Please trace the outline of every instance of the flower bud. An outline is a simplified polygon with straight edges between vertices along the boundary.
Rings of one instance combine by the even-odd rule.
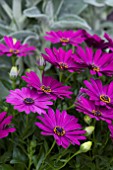
[[[17,40],[16,38],[13,38],[13,43],[16,44]]]
[[[94,126],[89,126],[84,129],[86,132],[85,136],[87,136],[91,135],[95,128]]]
[[[81,152],[85,152],[89,151],[92,145],[92,141],[86,141],[88,142],[83,142],[85,143],[81,144],[80,149]]]
[[[16,66],[12,66],[11,70],[10,71],[9,75],[11,79],[15,79],[18,75],[19,72],[18,71]]]
[[[84,117],[84,121],[88,124],[90,124],[92,120],[88,115],[85,115]]]
[[[45,59],[44,61],[43,57],[39,56],[37,60],[37,63],[40,70],[44,70],[45,64]]]

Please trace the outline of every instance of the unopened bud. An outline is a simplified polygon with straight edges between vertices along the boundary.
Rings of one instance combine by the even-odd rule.
[[[95,128],[94,126],[89,126],[84,129],[86,132],[85,136],[86,135],[87,136],[91,135]]]
[[[13,42],[14,44],[18,41],[17,40],[16,38],[13,38]]]
[[[92,120],[88,115],[85,115],[84,117],[84,121],[88,124],[90,124]]]
[[[37,63],[40,70],[43,70],[45,66],[45,60],[42,58],[44,57],[38,56]]]
[[[11,70],[10,71],[9,75],[11,79],[15,79],[18,75],[19,72],[18,71],[16,66],[12,66]]]
[[[85,152],[89,151],[92,145],[92,141],[86,141],[88,142],[83,142],[85,143],[81,144],[80,149],[81,152]]]

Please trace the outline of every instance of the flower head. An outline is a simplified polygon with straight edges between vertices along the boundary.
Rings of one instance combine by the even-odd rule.
[[[14,55],[19,56],[17,57],[27,56],[27,55],[32,53],[32,50],[33,52],[36,48],[34,46],[30,46],[27,44],[21,44],[21,42],[19,40],[15,42],[15,40],[11,37],[4,36],[4,40],[6,44],[6,45],[0,43],[0,51],[1,55],[5,54],[6,55],[9,57],[13,56]]]
[[[87,47],[86,46],[85,51],[81,48],[83,47],[78,47],[76,51],[76,54],[73,55],[75,61],[80,68],[87,68],[91,71],[90,72],[92,75],[97,74],[98,76],[102,76],[103,74],[107,76],[112,76],[113,74],[113,54],[111,53],[106,53],[101,51],[103,50],[99,49],[97,49],[94,53],[92,49],[92,48]]]
[[[69,92],[70,86],[63,86],[62,83],[61,83],[55,79],[51,77],[47,76],[42,76],[42,81],[40,81],[40,80],[36,73],[32,71],[30,73],[28,72],[27,71],[26,76],[22,76],[22,79],[26,81],[28,84],[28,86],[32,87],[36,89],[37,89],[38,93],[43,94],[44,94],[50,98],[51,99],[56,100],[56,98],[61,98],[63,99],[65,97],[70,98],[70,96],[72,93],[70,90]]]
[[[87,88],[82,88],[81,91],[82,92],[86,94],[86,95],[90,97],[88,98],[96,104],[96,105],[105,106],[108,108],[111,108],[113,105],[113,81],[109,82],[111,83],[107,85],[102,85],[102,84],[101,80],[97,79],[96,80],[91,78],[90,81],[90,82],[86,80],[84,81],[84,85],[85,84]]]
[[[46,61],[47,61],[53,65],[54,65],[58,68],[63,71],[63,70],[67,70],[71,72],[75,72],[73,71],[78,70],[77,65],[74,60],[72,56],[72,51],[71,49],[66,52],[66,51],[61,48],[58,49],[54,48],[52,49],[54,50],[47,48],[45,50],[47,54],[42,54],[42,55]]]
[[[86,137],[82,135],[85,134],[85,131],[80,129],[82,128],[81,126],[78,122],[78,119],[76,117],[69,115],[68,115],[66,111],[62,111],[60,114],[60,112],[57,108],[56,113],[51,109],[49,109],[47,114],[42,117],[43,116],[39,116],[37,117],[41,122],[42,123],[36,122],[35,124],[42,130],[41,134],[43,135],[50,136],[50,135],[54,136],[55,139],[57,144],[62,146],[62,147],[66,148],[71,144],[76,145],[74,144],[80,145],[79,139],[80,140],[85,140],[86,138]]]
[[[92,118],[96,119],[98,121],[102,120],[108,122],[106,123],[111,123],[113,119],[113,110],[111,109],[108,110],[107,108],[104,108],[100,106],[96,106],[94,102],[93,101],[89,101],[89,100],[83,97],[81,97],[81,99],[79,101],[75,102],[75,106],[77,111],[82,112],[87,115],[91,117]],[[109,115],[108,113],[109,111]]]
[[[107,40],[109,42],[106,42],[107,47],[113,52],[113,39],[106,33],[105,32],[104,36]]]
[[[82,43],[84,40],[83,35],[83,31],[81,30],[76,31],[76,32],[72,30],[64,31],[63,31],[59,30],[61,31],[55,31],[57,32],[53,31],[52,31],[45,33],[48,35],[44,37],[46,40],[52,42],[53,44],[60,43],[63,45],[71,44],[75,46]]]
[[[108,47],[106,46],[108,46],[104,40],[100,38],[97,34],[92,35],[87,32],[84,30],[83,31],[83,36],[85,39],[86,44],[90,47],[96,48],[99,49],[104,49]]]
[[[38,94],[35,90],[29,88],[23,87],[22,89],[10,90],[10,94],[6,97],[6,102],[11,104],[14,105],[14,109],[18,110],[19,112],[23,112],[23,110],[26,114],[30,114],[28,113],[32,112],[36,113],[41,114],[41,113],[46,114],[45,108],[46,109],[50,108],[49,107],[48,105],[52,105],[53,103],[50,101],[48,101],[48,97],[47,97],[43,95]]]
[[[11,133],[15,132],[16,129],[14,128],[12,124],[10,124],[13,117],[11,116],[7,116],[6,118],[7,113],[6,112],[2,112],[1,114],[0,112],[0,139],[3,138],[7,137],[9,133]]]

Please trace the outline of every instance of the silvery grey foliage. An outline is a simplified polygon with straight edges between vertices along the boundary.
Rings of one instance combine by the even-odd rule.
[[[113,1],[111,0],[0,0],[0,37],[3,42],[3,36],[8,35],[21,40],[22,43],[28,43],[31,45],[35,45],[37,48],[37,50],[33,61],[31,65],[31,60],[32,56],[28,56],[27,58],[18,59],[17,62],[20,68],[20,74],[24,69],[24,63],[29,67],[36,69],[37,66],[35,61],[38,55],[39,57],[42,51],[43,52],[45,47],[49,47],[51,43],[44,41],[43,37],[47,31],[53,30],[66,29],[73,29],[75,30],[79,28],[88,30],[92,33],[96,33],[102,36],[103,30],[107,30],[109,33],[113,34],[113,25],[112,20],[107,21],[108,14],[112,13]],[[5,62],[1,62],[0,63],[0,67],[6,70],[1,73],[0,79],[4,78],[5,73],[8,81],[9,64],[10,63],[10,59],[8,63],[6,56],[1,59]],[[2,87],[6,84],[4,79]],[[5,67],[3,67],[3,63],[4,63]],[[48,69],[51,66],[47,66]]]

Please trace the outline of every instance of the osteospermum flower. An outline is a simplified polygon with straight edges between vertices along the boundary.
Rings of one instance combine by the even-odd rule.
[[[20,112],[25,112],[26,114],[30,114],[28,113],[32,112],[40,114],[46,114],[45,108],[46,109],[50,108],[49,107],[48,105],[52,105],[53,103],[50,101],[48,101],[48,97],[47,97],[43,95],[38,94],[35,90],[30,90],[32,89],[24,87],[21,89],[10,90],[10,94],[6,97],[6,102],[12,104],[10,105],[14,105],[14,109],[18,110]]]
[[[66,52],[66,51],[61,48],[58,49],[54,48],[52,49],[54,50],[47,48],[45,48],[46,54],[42,54],[42,55],[46,61],[47,61],[53,65],[54,65],[61,70],[67,70],[71,72],[75,72],[73,71],[78,70],[77,64],[75,62],[72,56],[72,51],[71,49]]]
[[[111,109],[109,109],[109,110],[103,107],[97,106],[96,106],[94,102],[87,99],[83,97],[79,98],[75,103],[75,106],[77,111],[82,112],[87,115],[91,117],[92,118],[94,118],[98,121],[102,120],[108,122],[106,123],[111,123],[113,119],[113,110]],[[109,115],[108,113],[109,111]]]
[[[12,124],[10,124],[13,117],[11,116],[7,116],[6,118],[7,113],[6,112],[2,112],[1,114],[0,112],[0,139],[3,138],[7,137],[9,134],[10,133],[16,132],[14,131],[17,129],[14,128]]]
[[[106,44],[107,48],[109,48],[113,53],[113,39],[106,33],[105,32],[104,37],[105,37],[107,41]]]
[[[9,57],[14,56],[12,55],[20,57],[25,56],[23,57],[27,56],[27,55],[32,53],[36,48],[34,46],[30,46],[27,44],[20,44],[22,43],[18,40],[14,41],[16,40],[11,37],[4,36],[4,40],[6,45],[5,45],[1,43],[0,44],[0,51],[1,55],[5,54],[6,55]]]
[[[106,53],[101,51],[103,50],[99,49],[97,49],[94,53],[92,49],[93,48],[86,47],[84,51],[82,48],[83,47],[78,47],[76,51],[76,54],[73,55],[75,61],[78,65],[80,67],[87,68],[91,71],[90,72],[92,75],[97,74],[98,76],[102,76],[103,74],[107,76],[112,76],[113,74],[113,54],[111,53]]]
[[[86,137],[82,135],[86,132],[85,131],[80,129],[82,128],[81,126],[78,122],[78,119],[74,116],[68,115],[66,111],[62,111],[60,114],[60,112],[57,108],[56,113],[50,108],[48,111],[48,114],[47,114],[42,117],[43,116],[40,116],[36,117],[41,121],[41,123],[37,122],[35,124],[42,130],[41,134],[43,135],[50,136],[50,135],[54,136],[55,139],[57,144],[62,146],[62,147],[66,148],[71,144],[76,145],[74,144],[80,145],[79,139],[80,140],[85,140],[86,138]]]
[[[61,98],[63,99],[65,97],[70,98],[70,96],[72,93],[70,90],[69,92],[70,86],[63,86],[62,83],[61,83],[55,79],[51,77],[48,76],[44,77],[46,76],[42,76],[42,81],[40,81],[40,80],[36,73],[32,71],[31,72],[27,72],[26,75],[27,76],[22,76],[22,79],[26,81],[28,84],[28,86],[32,87],[38,90],[38,93],[43,94],[44,94],[50,98],[54,100],[56,100],[56,98]]]
[[[58,31],[55,32],[55,31],[46,32],[47,36],[44,37],[46,40],[52,42],[53,44],[60,43],[63,45],[71,44],[75,46],[82,43],[84,40],[83,35],[83,31],[81,30],[76,31],[76,32],[72,30],[65,31],[61,31],[62,30]]]
[[[87,88],[81,88],[81,92],[89,96],[89,99],[94,102],[95,102],[96,105],[106,106],[107,108],[111,108],[113,105],[113,80],[110,84],[106,85],[102,85],[102,84],[101,80],[97,79],[95,80],[91,78],[90,81],[90,82],[86,80],[84,81],[84,85],[85,84]]]
[[[86,44],[90,47],[96,48],[99,49],[104,49],[108,47],[108,45],[106,44],[105,40],[104,40],[101,38],[96,34],[92,35],[87,32],[88,31],[83,30],[83,36],[85,39]]]

